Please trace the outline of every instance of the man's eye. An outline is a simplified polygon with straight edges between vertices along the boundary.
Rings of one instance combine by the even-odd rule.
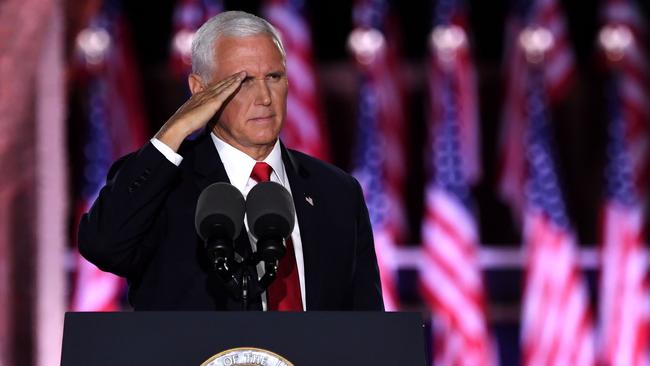
[[[280,74],[271,74],[267,76],[267,78],[273,81],[277,81],[281,79],[282,77],[282,75]]]
[[[242,84],[251,84],[254,79],[253,77],[246,77],[242,82]]]

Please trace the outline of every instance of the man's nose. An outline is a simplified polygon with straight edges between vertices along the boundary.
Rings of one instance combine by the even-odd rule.
[[[267,84],[265,78],[260,80],[256,80],[255,85],[255,103],[259,105],[263,105],[267,106],[271,104],[271,93],[268,85]]]

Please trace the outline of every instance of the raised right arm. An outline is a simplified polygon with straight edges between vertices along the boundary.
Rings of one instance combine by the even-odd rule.
[[[109,172],[106,185],[102,189],[89,212],[82,217],[79,227],[78,245],[81,254],[101,269],[126,277],[136,275],[143,270],[157,243],[156,232],[152,230],[159,220],[163,220],[161,209],[168,193],[173,187],[179,168],[150,142],[137,152],[126,156],[114,163]],[[194,132],[205,127],[208,122],[225,104],[230,97],[236,93],[242,81],[246,76],[246,72],[239,72],[212,84],[205,84],[197,74],[190,75],[189,82],[192,95],[163,126],[154,137],[173,152],[177,152],[184,139]]]

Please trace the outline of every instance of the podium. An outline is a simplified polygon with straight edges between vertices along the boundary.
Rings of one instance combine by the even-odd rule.
[[[383,312],[138,312],[120,312],[116,313],[66,313],[61,366],[148,365],[200,366],[214,356],[236,348],[251,347],[269,351],[282,357],[296,366],[369,365],[377,366],[412,365],[425,365],[424,346],[424,326],[420,313]],[[251,358],[245,365],[280,366],[283,362]],[[210,365],[239,365],[231,360],[221,360]]]

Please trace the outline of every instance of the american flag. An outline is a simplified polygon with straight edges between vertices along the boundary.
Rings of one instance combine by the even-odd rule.
[[[559,178],[556,172],[551,140],[550,124],[546,116],[546,104],[541,73],[531,70],[528,80],[527,101],[526,105],[529,121],[526,150],[526,157],[528,168],[526,186],[526,201],[524,217],[524,238],[527,256],[521,336],[524,365],[564,366],[569,365],[593,365],[595,361],[594,334],[586,284],[579,270],[577,262],[577,247],[567,214],[560,187]]]
[[[221,0],[178,0],[173,16],[173,25],[174,35],[171,42],[171,49],[170,66],[173,73],[180,78],[187,77],[191,71],[191,45],[194,34],[203,23],[223,10],[223,5]]]
[[[318,86],[312,56],[311,33],[303,15],[304,0],[267,0],[264,9],[265,16],[281,33],[286,53],[286,62],[289,84],[289,93],[287,101],[287,116],[282,133],[283,142],[290,147],[324,160],[329,160],[329,141],[328,134],[319,102]]]
[[[543,71],[544,87],[552,103],[559,102],[566,94],[574,78],[574,57],[570,45],[565,17],[557,0],[514,0],[512,11],[506,26],[505,55],[505,97],[500,140],[500,170],[499,189],[501,197],[511,206],[516,217],[520,218],[524,197],[524,183],[526,179],[523,145],[527,128],[526,112],[523,107],[526,103],[527,67],[527,56],[520,44],[527,35],[536,34],[539,42],[546,42],[547,49],[543,54]]]
[[[462,172],[469,183],[477,183],[481,176],[480,145],[480,128],[478,120],[478,106],[476,73],[471,56],[467,28],[467,21],[465,13],[465,2],[461,0],[441,0],[436,2],[434,28],[430,35],[430,47],[433,54],[429,76],[429,84],[430,94],[434,97],[431,102],[431,116],[436,120],[442,119],[444,107],[440,99],[435,96],[444,94],[446,83],[437,83],[437,79],[451,76],[456,82],[454,96],[458,106],[456,113],[459,131],[460,153],[463,158]]]
[[[360,0],[355,3],[354,10],[355,29],[350,36],[349,42],[358,64],[361,75],[359,118],[359,125],[353,173],[362,185],[369,209],[375,238],[375,243],[385,305],[387,310],[396,310],[399,306],[399,302],[396,283],[396,266],[393,261],[395,243],[405,235],[406,225],[403,198],[404,184],[406,176],[405,138],[406,130],[400,74],[394,47],[386,45],[393,36],[386,33],[387,25],[387,2],[380,0]]]
[[[386,310],[392,311],[399,309],[399,300],[395,280],[397,267],[391,263],[395,242],[389,231],[387,222],[388,214],[388,209],[383,166],[384,161],[383,154],[383,145],[379,142],[377,98],[372,86],[364,80],[361,85],[360,96],[358,131],[353,175],[358,179],[363,189],[368,208],[374,236],[384,302]]]
[[[477,171],[466,167],[470,163],[480,165],[475,151],[463,147],[476,143],[477,133],[475,83],[469,50],[462,1],[445,0],[437,2],[434,27],[431,37],[431,66],[429,84],[432,110],[429,132],[428,170],[430,175],[425,191],[426,198],[422,235],[427,264],[421,271],[422,292],[426,302],[431,306],[434,315],[433,354],[432,360],[434,365],[491,365],[493,361],[485,310],[485,294],[482,276],[477,256],[479,237],[473,212],[469,186],[469,176]]]
[[[102,49],[94,48],[83,48],[83,41],[78,53],[83,59],[81,74],[85,73],[87,77],[88,98],[87,103],[88,117],[83,140],[83,167],[81,189],[77,206],[77,222],[81,215],[89,209],[105,182],[105,178],[109,167],[116,158],[137,149],[143,145],[148,135],[144,115],[140,101],[140,93],[136,68],[131,49],[128,30],[123,22],[118,1],[107,1],[98,15],[84,31],[86,35],[105,40]],[[100,270],[77,254],[77,270],[70,308],[75,311],[111,311],[120,309],[122,296],[125,288],[125,280]]]
[[[604,365],[649,365],[649,333],[650,289],[647,274],[648,263],[643,248],[643,228],[645,217],[647,193],[646,189],[649,159],[648,152],[648,136],[650,117],[647,100],[650,96],[650,75],[644,53],[644,26],[632,1],[607,0],[603,8],[604,23],[599,36],[605,59],[609,68],[610,85],[608,89],[609,97],[608,161],[606,171],[606,198],[603,210],[602,245],[602,268],[600,288],[600,334],[599,361]]]

